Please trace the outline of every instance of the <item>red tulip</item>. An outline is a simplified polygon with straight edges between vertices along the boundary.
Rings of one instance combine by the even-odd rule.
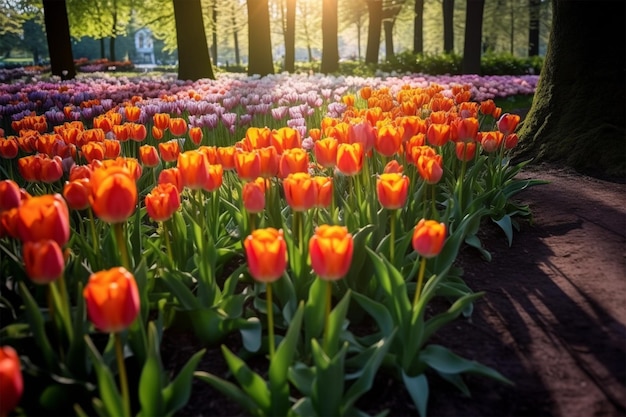
[[[124,221],[130,217],[136,209],[137,199],[137,188],[136,181],[127,167],[113,165],[97,168],[93,173],[91,179],[91,194],[89,200],[91,207],[98,218],[108,223],[119,223]]]
[[[180,194],[175,185],[168,183],[164,183],[162,184],[158,184],[151,192],[147,194],[144,201],[146,208],[149,217],[155,221],[164,221],[169,219],[177,211],[181,204]]]
[[[22,242],[35,242],[50,239],[56,241],[58,245],[62,247],[68,242],[70,234],[69,221],[69,209],[63,197],[59,194],[53,195],[45,195],[30,198],[22,202],[17,211],[17,221],[16,230],[19,237]]]
[[[378,200],[383,208],[393,210],[402,208],[405,204],[407,199],[409,184],[409,180],[407,176],[397,173],[383,173],[378,178],[376,183]]]
[[[244,241],[244,247],[250,273],[255,280],[262,282],[268,283],[276,281],[282,276],[286,269],[287,261],[287,252],[286,243],[283,238],[283,231],[272,228],[254,230]]]
[[[328,280],[336,280],[340,279],[346,275],[351,265],[354,247],[353,238],[346,228],[342,226],[321,225],[316,228],[315,233],[310,239],[309,244],[309,251],[312,267],[315,272],[321,279]]]
[[[431,258],[437,256],[441,251],[445,242],[446,232],[446,227],[444,223],[439,223],[433,220],[421,219],[415,227],[413,232],[412,243],[414,250],[421,256],[425,258]]]
[[[42,285],[47,284],[58,279],[64,271],[65,262],[61,247],[53,240],[45,239],[34,242],[32,241],[24,242],[22,249],[22,253],[26,272],[29,277],[34,283]]]
[[[23,393],[23,378],[21,370],[21,366],[19,357],[16,351],[11,346],[2,346],[0,349],[0,416],[6,416],[13,411],[19,402]]]
[[[259,213],[263,211],[265,207],[265,178],[260,177],[255,181],[244,182],[242,189],[242,199],[244,207],[249,213]]]

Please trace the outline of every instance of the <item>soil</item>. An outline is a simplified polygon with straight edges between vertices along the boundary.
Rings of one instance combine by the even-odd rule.
[[[463,247],[457,263],[464,269],[464,279],[473,290],[486,292],[476,303],[470,319],[459,319],[437,333],[437,343],[445,345],[459,355],[493,367],[515,383],[512,387],[483,377],[469,376],[464,378],[472,394],[471,398],[463,396],[456,388],[433,375],[429,375],[430,389],[428,416],[626,416],[626,192],[626,184],[600,180],[550,165],[524,169],[520,178],[539,178],[550,182],[523,191],[514,198],[531,207],[533,214],[533,221],[521,221],[510,248],[502,231],[488,222],[479,232],[483,245],[493,256],[488,263],[475,248]],[[362,410],[372,414],[389,408],[389,416],[418,415],[402,384],[380,372],[371,393],[358,403]],[[191,400],[178,415],[201,416],[246,415],[239,407],[203,382],[195,380]],[[179,334],[164,338],[163,362],[174,370],[199,348],[192,339]],[[218,347],[211,347],[198,368],[222,376],[227,372]]]

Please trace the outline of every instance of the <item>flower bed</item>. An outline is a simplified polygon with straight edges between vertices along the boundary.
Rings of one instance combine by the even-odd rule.
[[[8,410],[17,405],[27,414],[65,413],[115,415],[176,413],[188,401],[192,378],[204,381],[241,404],[252,415],[352,415],[361,411],[354,406],[382,367],[401,379],[422,417],[427,414],[428,372],[435,372],[465,393],[464,373],[472,373],[510,383],[502,374],[429,341],[439,328],[462,315],[471,315],[473,302],[483,295],[468,288],[454,262],[462,244],[482,249],[477,233],[484,218],[496,221],[511,242],[516,216],[530,216],[529,208],[513,203],[514,194],[539,182],[514,178],[524,164],[510,165],[509,154],[517,143],[518,116],[501,112],[492,98],[532,93],[538,77],[431,77],[423,75],[376,78],[277,75],[262,78],[228,75],[215,81],[181,82],[170,79],[84,78],[67,83],[53,80],[2,85],[0,96],[3,132],[0,138],[1,173],[8,179],[0,182],[0,238],[3,299],[1,345],[10,345],[0,359],[12,362],[16,403],[2,403]],[[208,346],[238,334],[243,351],[235,353],[223,345],[224,360],[233,378],[195,370],[204,350],[199,350],[172,380],[159,356],[163,330],[183,325]],[[260,374],[245,365],[250,354],[266,358],[266,368]],[[22,371],[17,373],[15,350],[20,355]],[[73,398],[72,404],[58,404],[58,397]]]

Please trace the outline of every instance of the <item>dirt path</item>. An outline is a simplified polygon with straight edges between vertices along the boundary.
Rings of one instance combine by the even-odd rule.
[[[471,380],[472,400],[444,392],[433,392],[431,415],[613,416],[626,415],[626,271],[625,267],[626,185],[596,180],[554,168],[523,172],[522,177],[547,179],[551,183],[534,187],[519,194],[518,198],[533,209],[534,221],[532,225],[524,223],[509,249],[502,233],[495,228],[485,231],[484,243],[494,256],[489,264],[467,248],[462,256],[466,280],[473,289],[487,293],[477,304],[472,320],[456,324],[441,335],[441,341],[459,353],[494,367],[516,383],[515,387],[504,387],[481,378]]]

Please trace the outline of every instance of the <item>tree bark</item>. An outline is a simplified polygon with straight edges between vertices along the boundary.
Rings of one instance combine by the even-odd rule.
[[[204,78],[215,79],[208,48],[206,38],[203,22],[201,4],[200,0],[173,0],[177,39],[178,59],[178,78],[182,80],[196,80]]]
[[[528,42],[528,56],[530,57],[539,55],[540,26],[540,8],[541,0],[528,0],[529,14]]]
[[[285,71],[292,73],[295,71],[295,32],[296,10],[296,0],[287,0],[286,5],[285,45]]]
[[[63,79],[71,79],[75,78],[76,74],[73,58],[70,36],[66,4],[65,0],[43,0],[44,17],[52,74],[59,76]]]
[[[249,52],[248,75],[260,75],[262,76],[274,73],[271,39],[269,11],[268,0],[247,0],[248,20]]]
[[[388,61],[392,60],[395,56],[393,38],[393,33],[394,21],[386,18],[383,22],[384,35],[385,41],[385,59]]]
[[[365,63],[368,64],[378,64],[380,43],[383,7],[382,0],[368,0],[367,2],[369,18],[368,31],[368,38],[366,50]]]
[[[454,52],[454,0],[443,0],[442,7],[443,15],[444,49],[444,53],[450,53]]]
[[[212,12],[211,16],[212,22],[212,37],[211,54],[213,62],[218,63],[217,48],[217,21],[218,17],[217,0],[213,0],[211,7],[212,8],[211,12]]]
[[[414,25],[413,48],[413,52],[416,54],[423,54],[423,20],[424,0],[415,0],[414,11]]]
[[[462,67],[463,74],[481,74],[482,34],[482,28],[484,4],[485,0],[467,0],[466,11],[465,40]]]
[[[618,177],[622,182],[626,174],[625,159],[625,133],[626,95],[624,81],[626,77],[625,65],[626,45],[624,34],[625,3],[621,1],[582,1],[552,0],[553,20],[545,60],[531,108],[519,132],[520,144],[516,153],[516,159],[534,157],[534,161],[556,161],[590,175]]]
[[[322,13],[322,36],[323,40],[321,68],[320,71],[325,74],[336,72],[339,70],[338,34],[337,0],[323,0]]]

